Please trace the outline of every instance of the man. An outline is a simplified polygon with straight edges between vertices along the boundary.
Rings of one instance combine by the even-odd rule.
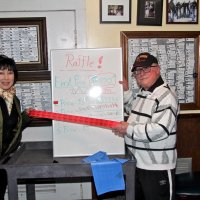
[[[169,18],[170,20],[168,21],[173,22],[174,22],[174,19],[176,15],[177,17],[176,8],[176,7],[174,3],[174,0],[170,0],[169,5],[168,3],[169,7],[169,11],[168,9],[169,14]]]
[[[179,106],[177,96],[168,85],[168,84],[163,81],[160,74],[160,67],[156,58],[152,55],[146,52],[138,55],[133,65],[132,71],[132,76],[136,79],[137,83],[140,87],[140,91],[137,95],[136,99],[133,99],[133,95],[131,90],[129,90],[127,80],[119,81],[123,84],[125,109],[129,116],[127,122],[121,122],[120,125],[113,129],[113,132],[117,135],[125,137],[126,146],[135,157],[136,159],[136,200],[175,200],[175,169],[177,157],[176,148],[176,139],[177,117],[179,110]]]

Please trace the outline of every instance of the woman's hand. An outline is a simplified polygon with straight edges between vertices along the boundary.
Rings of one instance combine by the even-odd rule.
[[[30,108],[26,108],[28,109],[25,109],[26,114],[29,115],[30,111],[34,109]]]

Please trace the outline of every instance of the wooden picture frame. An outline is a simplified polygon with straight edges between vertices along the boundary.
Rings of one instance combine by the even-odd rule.
[[[163,0],[138,0],[137,3],[137,25],[157,26],[162,26],[162,22],[163,4]]]
[[[131,0],[100,0],[100,22],[101,24],[108,23],[114,23],[112,24],[119,23],[131,23]]]
[[[199,6],[199,0],[187,0],[174,2],[174,0],[166,0],[166,24],[198,24]]]
[[[181,103],[180,99],[180,106],[181,110],[196,110],[200,109],[200,80],[197,75],[200,74],[200,31],[191,31],[187,32],[177,31],[170,31],[165,32],[159,31],[122,31],[120,34],[120,40],[122,49],[123,69],[124,76],[128,79],[130,85],[131,75],[131,70],[132,66],[131,62],[134,62],[134,58],[141,52],[150,50],[146,47],[142,47],[141,41],[147,44],[155,44],[155,46],[151,46],[151,51],[153,51],[149,53],[156,53],[159,57],[162,51],[158,53],[157,49],[159,41],[165,42],[171,41],[173,46],[168,45],[169,51],[172,47],[171,55],[174,56],[176,47],[175,48],[173,42],[177,41],[179,46],[181,42],[189,45],[187,51],[179,53],[180,58],[189,56],[190,60],[185,60],[185,65],[193,65],[193,68],[187,67],[186,71],[180,71],[184,70],[184,66],[180,68],[179,67],[171,70],[177,71],[176,75],[171,76],[178,78],[179,75],[181,79],[185,79],[179,84],[175,78],[174,81],[180,88],[175,88],[179,91],[185,91],[184,95],[187,95],[184,103]],[[140,45],[134,46],[136,41],[139,41]],[[176,61],[182,65],[180,59]],[[171,67],[171,59],[169,59],[169,64]],[[162,62],[161,67],[161,71],[164,64]],[[164,46],[160,46],[160,48],[164,48]],[[190,100],[190,96],[194,100]],[[168,59],[167,57],[163,59]]]
[[[27,84],[31,82],[32,83],[46,83],[51,84],[51,75],[50,71],[46,71],[28,72],[24,72],[20,71],[17,83],[22,83]],[[52,120],[51,119],[37,118],[33,118],[33,119],[29,126],[32,127],[49,126],[53,125],[52,124]],[[22,105],[22,101],[19,96],[18,98],[20,99]]]
[[[47,42],[46,25],[46,17],[31,17],[29,18],[0,18],[0,36],[1,34],[0,41],[1,45],[0,54],[5,54],[6,56],[11,57],[16,61],[17,67],[19,71],[29,71],[44,70],[48,70]]]

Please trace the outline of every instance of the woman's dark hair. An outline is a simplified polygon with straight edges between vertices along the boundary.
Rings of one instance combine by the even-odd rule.
[[[0,55],[0,70],[8,69],[9,71],[13,71],[14,73],[14,85],[17,81],[18,79],[18,72],[15,61],[13,61],[15,60],[4,55]]]

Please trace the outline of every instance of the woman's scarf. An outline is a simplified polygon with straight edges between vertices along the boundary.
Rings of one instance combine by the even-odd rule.
[[[14,86],[13,86],[8,90],[2,90],[4,89],[0,88],[0,96],[1,97],[5,100],[7,107],[9,115],[10,115],[12,108],[14,95],[16,94],[16,90]]]

